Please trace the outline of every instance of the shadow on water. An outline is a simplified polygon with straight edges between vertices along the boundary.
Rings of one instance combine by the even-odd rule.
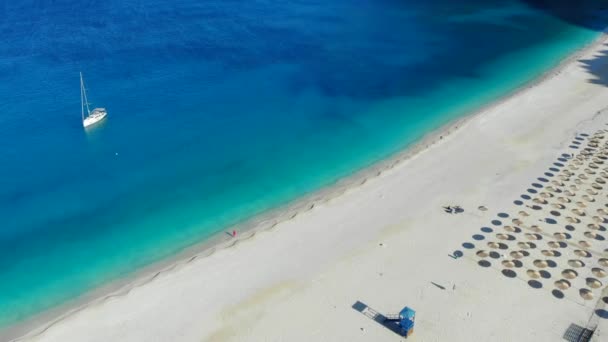
[[[581,0],[577,1],[567,0],[522,0],[531,7],[545,12],[557,18],[570,24],[601,32],[605,27],[608,16],[608,3],[604,0]]]
[[[608,25],[608,2],[604,0],[583,0],[579,1],[563,0],[522,0],[531,7],[545,12],[567,23],[595,31],[603,31]],[[579,60],[583,67],[592,77],[589,82],[595,84],[608,86],[608,44],[603,50],[589,59],[583,59]]]
[[[606,86],[608,86],[608,43],[599,53],[595,54],[592,58],[579,60],[583,68],[593,77],[588,81],[591,83]]]

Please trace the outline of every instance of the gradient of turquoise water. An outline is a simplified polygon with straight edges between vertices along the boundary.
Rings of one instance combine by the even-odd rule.
[[[511,91],[540,74],[599,35],[596,31],[573,25],[518,1],[377,1],[350,0],[273,2],[265,1],[128,1],[122,1],[6,4],[0,11],[0,30],[4,42],[0,50],[0,327],[10,324],[79,295],[110,280],[122,277],[145,265],[174,254],[230,225],[330,184],[407,146],[424,134]],[[80,125],[78,74],[82,69],[92,103],[108,108],[108,120],[86,133]]]

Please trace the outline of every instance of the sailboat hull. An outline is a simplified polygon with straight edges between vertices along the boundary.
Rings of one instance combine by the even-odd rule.
[[[101,121],[107,116],[107,112],[103,112],[94,115],[90,115],[86,117],[83,121],[83,125],[84,127],[88,127],[97,123]]]

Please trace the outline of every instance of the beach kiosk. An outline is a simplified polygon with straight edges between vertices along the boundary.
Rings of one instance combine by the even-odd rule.
[[[403,308],[399,314],[400,325],[401,327],[403,336],[409,337],[413,332],[415,321],[415,311],[407,306]]]

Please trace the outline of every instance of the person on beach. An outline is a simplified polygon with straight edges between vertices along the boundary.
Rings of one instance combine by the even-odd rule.
[[[236,230],[233,230],[232,235],[232,237],[236,237]]]

